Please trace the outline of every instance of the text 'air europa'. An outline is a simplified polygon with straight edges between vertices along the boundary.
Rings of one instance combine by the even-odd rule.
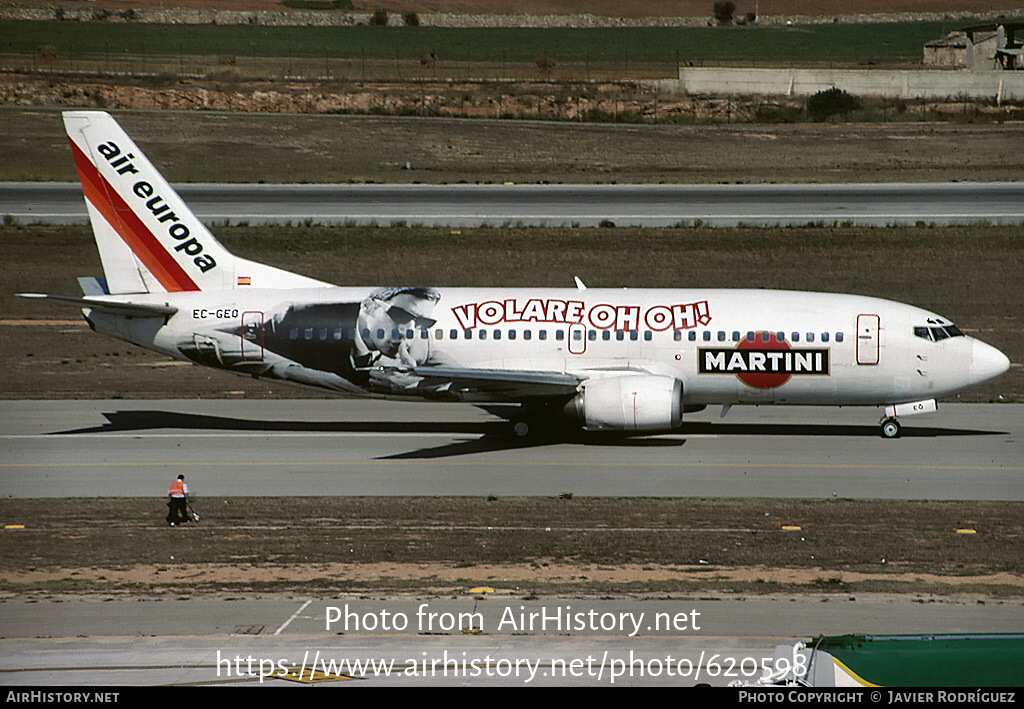
[[[204,273],[215,267],[216,263],[213,257],[203,252],[203,246],[191,233],[188,227],[171,208],[151,183],[141,180],[132,184],[132,193],[139,199],[144,201],[145,206],[156,219],[167,227],[167,234],[177,242],[173,249],[177,252],[181,252],[191,257],[194,264]],[[122,154],[120,149],[113,141],[98,145],[96,150],[106,159],[119,175],[138,174],[138,170],[131,161],[134,157],[133,153]]]
[[[482,326],[515,323],[551,323],[580,324],[603,330],[636,330],[642,327],[656,331],[688,329],[711,323],[708,301],[679,304],[650,306],[598,304],[590,306],[582,301],[532,298],[527,300],[519,299],[495,300],[454,306],[452,311],[462,328],[467,330]]]

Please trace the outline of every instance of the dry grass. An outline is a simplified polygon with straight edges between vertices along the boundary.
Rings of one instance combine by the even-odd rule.
[[[1024,246],[1019,227],[726,229],[500,229],[450,229],[345,227],[234,227],[215,230],[228,248],[242,256],[342,285],[368,285],[398,282],[450,286],[566,286],[574,273],[592,287],[743,287],[842,292],[878,296],[917,305],[954,319],[964,330],[1002,349],[1017,366],[998,380],[964,394],[961,401],[1024,401],[1024,294],[1019,285],[1024,268]],[[0,391],[13,398],[225,396],[231,390],[257,397],[293,397],[303,392],[191,366],[165,367],[165,357],[91,333],[85,325],[0,324],[0,348],[5,366],[0,371]],[[86,227],[0,227],[5,258],[0,263],[0,307],[8,320],[76,318],[75,309],[12,297],[17,291],[78,295],[75,277],[102,273],[91,234]]]
[[[134,593],[308,590],[431,591],[480,583],[543,593],[582,593],[695,591],[852,593],[877,591],[1020,597],[1024,583],[1020,503],[755,500],[472,498],[242,498],[195,500],[203,521],[188,529],[168,529],[163,521],[166,510],[159,500],[0,500],[0,513],[6,521],[24,521],[28,529],[8,533],[0,561],[0,590],[17,593],[130,591]],[[167,545],[173,545],[175,562],[167,565]],[[956,534],[963,527],[977,528],[977,535]],[[799,531],[783,531],[782,525],[801,527]]]

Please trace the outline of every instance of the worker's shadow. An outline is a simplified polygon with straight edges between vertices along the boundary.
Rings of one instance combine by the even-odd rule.
[[[322,434],[342,433],[432,434],[449,435],[455,439],[443,444],[380,457],[377,459],[429,459],[566,444],[639,448],[684,446],[689,436],[798,436],[879,438],[877,425],[846,424],[730,423],[719,421],[684,421],[683,426],[668,435],[634,435],[612,432],[585,432],[574,426],[551,421],[531,426],[530,436],[516,437],[511,423],[522,410],[514,405],[479,406],[498,419],[483,421],[347,421],[252,419],[156,410],[133,410],[105,412],[106,424],[59,432],[63,435],[166,430],[183,433],[221,431],[262,433],[279,432]],[[986,430],[904,426],[901,436],[907,438],[992,435],[1004,432]]]

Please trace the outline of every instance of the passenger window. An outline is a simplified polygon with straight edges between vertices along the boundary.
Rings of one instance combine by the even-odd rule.
[[[538,332],[538,336],[540,340],[546,340],[547,338],[547,331],[543,329]]]
[[[605,341],[609,341],[611,338],[611,331],[607,330],[603,330],[605,331],[602,331],[602,339]]]
[[[844,334],[841,332],[837,332],[835,335],[835,340],[838,344],[839,343],[844,341]]]
[[[780,331],[776,333],[776,340],[781,343],[785,341],[785,333]]]
[[[558,341],[562,341],[564,338],[564,331],[560,329],[559,329],[555,331],[555,339]]]
[[[821,335],[821,341],[824,342],[828,342],[829,340],[829,333],[824,331]]]
[[[406,332],[406,339],[414,339],[415,337],[415,330],[411,329],[407,329]]]
[[[328,328],[321,328],[319,332],[319,339],[322,341],[326,341],[328,338]]]
[[[593,330],[589,330],[588,333],[588,339],[594,342],[597,338],[597,331]]]
[[[486,330],[480,330],[478,336],[480,340],[486,340],[487,338],[487,334]]]
[[[299,329],[297,328],[292,328],[290,331],[290,339],[292,340],[296,340],[298,339]]]
[[[723,331],[718,331],[717,336],[717,340],[721,342],[726,340],[726,333]]]
[[[333,335],[333,339],[337,341],[338,341],[342,340],[343,334],[343,330],[339,328],[334,330]]]
[[[806,333],[806,340],[809,344],[814,342],[814,334],[813,332],[810,332]]]
[[[624,331],[620,330],[616,330],[616,341],[620,341],[624,340]]]
[[[705,330],[702,337],[705,342],[711,341],[712,337],[711,336],[711,331],[709,331]]]
[[[508,333],[508,339],[511,340],[515,340],[516,338],[516,331],[515,329],[511,329]]]
[[[531,340],[532,338],[532,331],[528,329],[524,331],[523,335],[525,340]]]
[[[652,332],[648,330],[644,332],[644,340],[647,341],[651,341],[652,337]]]
[[[634,330],[629,333],[631,342],[632,341],[634,341],[638,340],[638,331]]]
[[[493,339],[496,340],[500,340],[501,338],[501,330],[497,329],[493,332]]]
[[[794,342],[799,342],[800,340],[800,336],[798,332],[792,332],[791,335],[791,340]]]
[[[348,330],[348,339],[354,341],[356,338],[356,329],[352,328]]]
[[[465,330],[464,333],[464,339],[468,340],[472,339],[473,331],[471,330]]]
[[[305,331],[304,336],[306,340],[313,340],[313,328],[306,328]],[[381,331],[381,338],[383,338],[383,331]]]
[[[438,340],[442,340],[443,338],[443,330],[438,328],[435,332],[435,339]]]
[[[449,334],[450,338],[450,339],[454,340],[457,339],[458,335],[458,331],[454,329],[452,329]]]
[[[572,331],[573,339],[575,341],[580,341],[583,339],[583,335],[582,331],[578,330],[574,330],[576,331]]]
[[[755,341],[755,333],[752,331],[748,331],[746,337],[747,341],[751,342]],[[757,333],[756,338],[759,342],[761,339],[761,333]],[[738,339],[734,335],[734,339]]]
[[[740,341],[740,333],[737,331],[733,331],[732,336],[732,341],[736,342]]]

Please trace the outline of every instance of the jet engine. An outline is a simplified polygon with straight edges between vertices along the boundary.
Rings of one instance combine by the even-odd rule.
[[[633,375],[587,379],[581,386],[580,392],[566,404],[564,411],[566,415],[581,422],[585,430],[646,431],[675,429],[681,425],[683,409],[683,384],[679,379],[668,376],[640,374]]]

